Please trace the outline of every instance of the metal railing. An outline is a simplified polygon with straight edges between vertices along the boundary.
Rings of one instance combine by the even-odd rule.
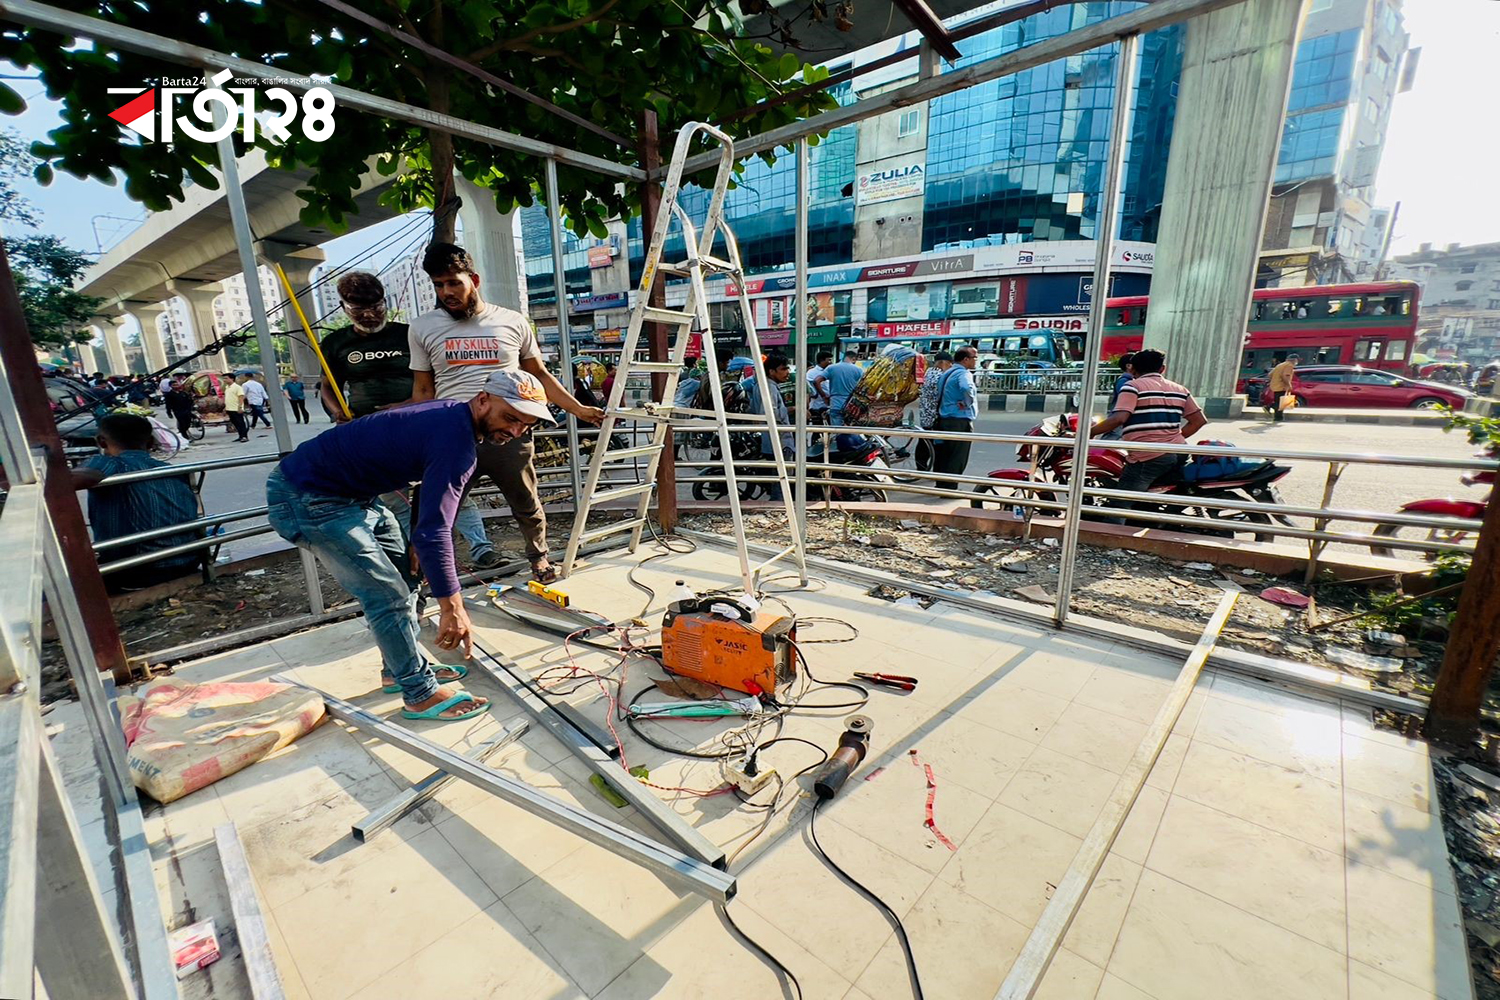
[[[973,375],[977,392],[999,394],[1022,393],[1026,394],[1075,393],[1081,390],[1084,377],[1083,369],[1000,369],[976,370]],[[1109,393],[1120,373],[1116,371],[1103,371],[1097,375],[1097,392]]]
[[[29,997],[39,976],[48,996],[164,1000],[179,996],[138,801],[128,768],[125,747],[112,696],[92,654],[80,605],[68,578],[59,541],[43,495],[43,466],[26,447],[7,381],[0,370],[0,456],[12,486],[0,517],[0,555],[9,569],[0,585],[0,870],[0,997]],[[40,712],[43,599],[57,630],[94,750],[109,857],[91,859]],[[106,890],[96,878],[102,864],[113,882]],[[107,890],[114,890],[114,910],[105,902]]]

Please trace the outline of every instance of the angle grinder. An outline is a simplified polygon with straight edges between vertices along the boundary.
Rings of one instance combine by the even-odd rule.
[[[818,772],[814,785],[814,791],[821,800],[831,799],[842,787],[867,754],[873,723],[869,717],[857,714],[847,717],[845,732],[841,735],[838,746]]]

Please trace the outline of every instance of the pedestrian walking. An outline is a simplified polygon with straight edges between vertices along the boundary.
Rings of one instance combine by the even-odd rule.
[[[769,385],[772,410],[771,418],[774,426],[787,427],[792,423],[780,386],[790,378],[790,360],[777,352],[766,356],[763,366]],[[784,458],[793,457],[795,440],[791,431],[779,433],[774,439],[770,431],[760,433],[760,453],[769,462],[774,462],[774,448],[779,447]],[[740,387],[747,400],[749,414],[765,415],[753,367],[748,369]],[[769,500],[780,501],[784,498],[780,481],[764,484]],[[763,475],[774,475],[774,465],[757,473]]]
[[[283,392],[286,397],[295,423],[310,423],[310,418],[306,404],[306,389],[299,377],[294,375],[287,379],[283,384]]]
[[[1295,370],[1300,360],[1300,355],[1293,354],[1270,370],[1265,393],[1268,401],[1267,407],[1273,422],[1282,422],[1284,413],[1281,404],[1282,397],[1293,396],[1293,381]]]
[[[169,381],[163,393],[164,405],[169,416],[176,420],[179,434],[187,439],[194,412],[195,400],[184,379],[178,378]]]
[[[237,442],[245,442],[249,440],[248,436],[249,426],[246,415],[247,397],[243,384],[249,377],[245,375],[240,375],[227,383],[224,390],[224,409],[233,429],[238,435]]]
[[[953,355],[946,351],[940,351],[935,355],[933,365],[925,374],[918,400],[917,422],[920,429],[931,430],[936,428],[940,405],[942,375],[953,367]],[[933,440],[924,438],[917,441],[914,458],[917,468],[922,471],[932,471],[936,452]]]
[[[265,386],[255,376],[245,375],[243,384],[249,416],[249,428],[254,429],[258,423],[263,423],[268,429],[273,426],[266,409],[269,399],[269,394]]]
[[[966,433],[972,432],[977,406],[977,393],[972,373],[978,362],[978,349],[970,344],[958,349],[954,354],[954,365],[943,373],[939,381],[939,405],[936,430]],[[946,439],[935,443],[933,472],[962,475],[966,468],[972,443],[966,439]],[[959,484],[951,481],[935,481],[937,488],[954,489]]]
[[[472,653],[472,632],[464,606],[453,550],[452,525],[462,493],[475,468],[477,443],[506,442],[526,433],[537,421],[551,421],[541,383],[525,372],[492,371],[468,400],[442,400],[382,411],[324,431],[286,456],[267,479],[268,522],[281,537],[315,554],[350,595],[358,601],[381,654],[383,690],[403,695],[403,718],[448,721],[478,715],[488,700],[450,686],[468,673],[464,665],[431,666],[419,648],[418,593],[402,571],[409,564],[405,544],[392,513],[376,497],[420,483],[424,494],[412,532],[412,546],[440,610],[437,632],[438,648]]]
[[[581,403],[544,367],[535,334],[526,318],[516,311],[483,301],[476,265],[466,250],[451,243],[434,243],[428,246],[421,265],[432,280],[439,307],[416,318],[410,326],[410,349],[414,399],[467,399],[496,371],[526,371],[541,383],[548,401],[588,423],[598,425],[605,418],[603,409]],[[485,477],[500,490],[522,529],[533,578],[544,583],[555,581],[557,572],[549,561],[545,514],[538,495],[533,441],[529,430],[502,444],[480,443],[476,455],[476,469],[468,488]]]

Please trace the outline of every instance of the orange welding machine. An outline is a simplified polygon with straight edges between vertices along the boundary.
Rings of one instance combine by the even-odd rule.
[[[705,596],[677,601],[670,604],[662,625],[662,664],[668,671],[721,687],[758,695],[772,694],[796,678],[794,618],[763,612],[733,597]]]

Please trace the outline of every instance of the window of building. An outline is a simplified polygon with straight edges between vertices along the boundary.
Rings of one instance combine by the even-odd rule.
[[[1396,9],[1392,6],[1386,6],[1384,9],[1384,18],[1385,28],[1388,33],[1394,34],[1400,31],[1400,18]]]
[[[1332,0],[1312,0],[1308,8],[1309,13],[1312,13],[1330,9],[1332,5]]]
[[[1474,263],[1461,265],[1460,271],[1464,274],[1471,274],[1476,272],[1478,264]]]
[[[912,109],[900,114],[898,136],[904,137],[916,134],[920,128],[920,109]]]
[[[1366,98],[1364,105],[1364,116],[1366,120],[1372,123],[1378,123],[1380,115],[1380,108],[1373,98]]]
[[[1500,310],[1500,299],[1489,299],[1488,302],[1487,308],[1491,310]]]
[[[1462,280],[1455,283],[1455,289],[1458,291],[1466,291],[1471,289],[1475,282],[1471,280]]]

